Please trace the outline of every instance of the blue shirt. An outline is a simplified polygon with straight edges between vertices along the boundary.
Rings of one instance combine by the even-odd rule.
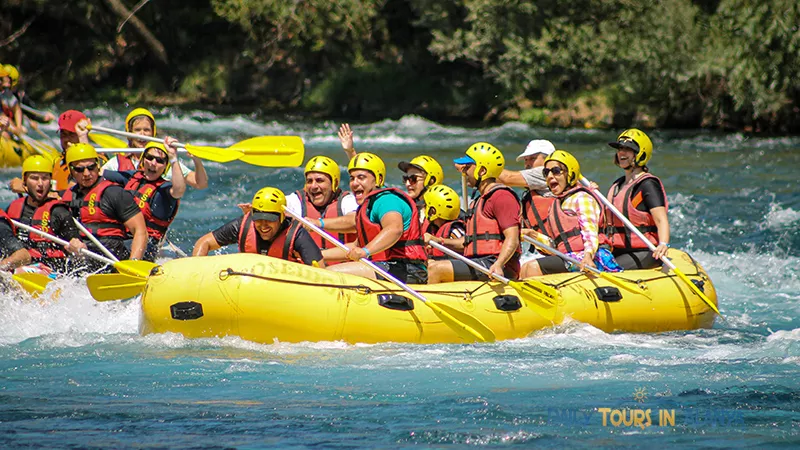
[[[380,224],[384,215],[390,212],[399,212],[403,220],[403,231],[408,230],[410,226],[413,212],[409,204],[402,198],[390,191],[386,191],[377,195],[370,203],[369,207],[368,216],[371,222]]]
[[[172,217],[178,205],[178,200],[172,197],[171,192],[172,182],[165,182],[158,187],[150,202],[151,211],[154,217],[163,220],[167,220]],[[124,187],[137,171],[104,171],[103,176],[107,180],[120,185]]]

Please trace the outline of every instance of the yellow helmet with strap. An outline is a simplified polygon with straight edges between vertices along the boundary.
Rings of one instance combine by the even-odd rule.
[[[483,179],[496,178],[502,173],[504,166],[504,157],[500,150],[491,144],[483,142],[479,142],[474,144],[467,149],[466,154],[474,160],[476,166],[475,171],[476,179],[482,168],[486,168],[486,173],[480,177]]]
[[[386,172],[385,165],[381,158],[374,154],[370,153],[359,153],[352,158],[348,165],[348,172],[359,169],[371,172],[376,177],[376,186],[381,187],[384,185]]]
[[[255,194],[251,202],[252,208],[251,214],[254,220],[284,221],[285,216],[284,208],[286,205],[286,199],[284,193],[279,189],[272,187],[264,187]]]
[[[326,156],[315,156],[308,161],[305,167],[304,174],[308,174],[310,172],[318,172],[327,175],[331,178],[333,191],[338,191],[340,184],[340,170],[338,164],[332,159]]]
[[[130,112],[127,116],[125,120],[125,132],[132,132],[132,128],[134,119],[141,117],[145,117],[150,118],[153,129],[153,136],[157,135],[156,134],[156,122],[154,117],[152,113],[148,110],[144,108],[136,108]]]
[[[93,146],[87,143],[79,143],[70,146],[67,148],[65,157],[67,165],[71,165],[73,162],[88,159],[99,159],[98,154]]]
[[[616,142],[609,143],[610,146],[616,149],[627,148],[635,152],[634,163],[637,166],[642,167],[646,166],[652,156],[653,149],[653,145],[651,140],[645,133],[638,129],[633,128],[623,131],[619,136]],[[618,164],[616,156],[614,162]]]
[[[424,186],[428,187],[431,186],[442,184],[444,177],[444,173],[440,164],[432,157],[425,155],[421,155],[414,158],[409,162],[402,162],[398,164],[398,168],[406,173],[410,167],[415,167],[425,172]]]
[[[53,161],[41,155],[34,155],[25,159],[22,165],[22,177],[24,178],[26,174],[31,172],[42,173],[47,173],[52,175],[53,171]]]
[[[556,161],[566,166],[567,171],[566,178],[568,187],[576,184],[581,177],[580,166],[576,158],[569,153],[563,150],[557,150],[549,156],[545,161],[545,165],[551,161]]]
[[[429,221],[439,218],[449,221],[456,219],[459,215],[460,211],[460,204],[458,195],[455,190],[445,185],[434,185],[426,190],[423,196],[426,208],[426,215]]]
[[[168,172],[171,166],[169,162],[169,155],[164,145],[160,143],[156,142],[147,142],[143,152],[139,161],[139,167],[141,167],[145,159],[144,157],[149,149],[153,148],[157,149],[162,152],[167,160],[166,167],[165,165],[164,173]]]

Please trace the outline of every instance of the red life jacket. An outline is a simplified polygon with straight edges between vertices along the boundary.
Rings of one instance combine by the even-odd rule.
[[[133,171],[137,170],[130,157],[126,155],[122,154],[117,154],[118,167],[117,171]]]
[[[593,197],[599,204],[602,204],[594,192],[581,186],[578,186],[563,193],[553,203],[550,209],[548,217],[545,223],[545,234],[552,238],[557,250],[567,253],[572,252],[580,252],[584,250],[584,243],[582,238],[578,215],[571,211],[567,212],[561,208],[562,203],[569,197],[582,191],[587,193]],[[604,209],[601,207],[601,216],[598,223],[598,250],[600,245],[609,245],[610,241],[602,229],[602,224],[605,223],[604,218]]]
[[[341,200],[346,195],[340,189],[330,203],[324,207],[322,213],[315,207],[303,190],[299,190],[295,192],[300,200],[301,207],[300,216],[307,217],[313,219],[326,219],[343,216],[344,214],[342,208]],[[335,247],[317,233],[311,233],[312,238],[322,250]],[[345,243],[356,241],[357,237],[356,233],[342,233],[338,234],[338,241]],[[331,265],[336,263],[325,263]]]
[[[62,247],[43,237],[35,233],[30,232],[26,239],[22,239],[32,259],[37,260],[44,258],[52,259],[61,258],[66,258],[66,254]],[[36,229],[52,234],[53,230],[49,226],[49,221],[52,214],[52,209],[57,206],[65,206],[56,199],[50,199],[44,204],[38,207],[31,218],[30,226]],[[26,198],[18,198],[11,203],[8,208],[8,217],[17,221],[21,221]]]
[[[82,223],[94,236],[101,237],[114,237],[125,238],[126,234],[126,228],[124,224],[106,215],[99,206],[104,192],[107,187],[116,185],[107,180],[100,180],[82,198],[76,198],[75,193],[80,187],[76,185],[65,191],[62,202],[67,204],[71,211],[73,216],[75,216],[75,211],[79,209],[79,218]]]
[[[502,185],[497,185],[477,199],[469,214],[466,225],[466,231],[464,255],[470,258],[494,255],[499,255],[500,253],[505,236],[500,229],[498,222],[494,219],[489,217],[484,213],[485,205],[494,194],[503,190],[511,192],[518,201],[516,193],[509,187]],[[518,244],[516,253],[521,254],[521,248]]]
[[[381,223],[374,223],[369,220],[370,205],[379,193],[390,192],[400,197],[411,207],[412,213],[411,221],[408,229],[403,231],[398,241],[391,247],[385,251],[373,254],[370,259],[376,261],[402,260],[407,261],[426,261],[427,257],[422,236],[419,212],[413,199],[404,192],[396,188],[383,188],[371,191],[358,208],[356,214],[356,226],[359,245],[363,247],[377,236],[382,229]]]
[[[456,225],[461,225],[462,228],[465,228],[465,223],[459,219],[454,219],[454,220],[446,222],[436,230],[433,234],[436,237],[444,239],[449,239],[452,229]],[[448,258],[449,257],[439,250],[432,247],[426,247],[426,251],[429,259],[439,260]],[[431,232],[435,226],[425,219],[422,226],[422,234]]]
[[[178,199],[177,204],[170,218],[166,220],[155,217],[152,211],[151,206],[158,188],[167,181],[160,177],[155,181],[148,181],[144,176],[143,172],[137,171],[129,180],[124,188],[132,193],[134,199],[141,210],[145,219],[148,235],[159,240],[163,238],[166,234],[169,226],[176,216],[180,202]]]
[[[0,92],[0,104],[2,107],[3,114],[13,121],[15,117],[14,118],[15,107],[18,105],[19,101],[15,95],[9,90]]]
[[[660,179],[649,173],[645,173],[620,192],[620,187],[624,179],[612,185],[608,192],[607,197],[617,209],[653,244],[658,246],[658,230],[652,215],[648,212],[638,210],[634,204],[631,196],[636,187],[642,182],[649,178],[657,180],[663,194],[665,202],[665,208],[668,209],[667,197],[663,184]],[[647,244],[630,231],[617,216],[610,212],[606,214],[609,225],[607,232],[610,236],[614,248],[635,249],[647,249]]]
[[[538,232],[542,232],[544,223],[548,216],[550,207],[556,198],[552,197],[545,197],[534,193],[528,189],[523,195],[521,201],[521,215],[522,227],[532,229]]]
[[[271,242],[266,255],[292,262],[303,263],[303,261],[295,256],[295,242],[300,229],[299,222],[291,220],[287,220],[282,225],[281,230]],[[251,213],[247,212],[243,218],[240,226],[238,244],[240,253],[252,253],[256,254],[260,253],[258,247],[258,236]]]

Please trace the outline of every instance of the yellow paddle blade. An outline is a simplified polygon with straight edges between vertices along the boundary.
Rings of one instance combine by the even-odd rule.
[[[304,145],[302,139],[297,136],[262,136],[245,140],[235,144],[228,148],[242,152],[244,155],[240,160],[246,163],[264,167],[297,167],[303,164],[304,156]]]
[[[86,280],[89,290],[93,298],[98,301],[107,301],[127,299],[141,294],[146,284],[146,279],[141,278],[124,274],[98,274],[88,276]]]
[[[55,280],[38,273],[21,273],[13,275],[13,279],[19,283],[26,291],[32,294],[38,294],[44,291],[49,283]]]
[[[150,274],[153,268],[157,267],[157,264],[148,261],[134,260],[124,260],[114,264],[114,267],[121,273],[140,278],[147,278]]]
[[[243,155],[241,151],[231,150],[228,148],[223,148],[208,146],[198,146],[190,144],[186,144],[185,147],[188,152],[197,157],[203,159],[216,162],[223,163],[229,162],[240,159]]]
[[[677,267],[673,267],[672,269],[674,273],[690,287],[692,291],[696,293],[709,307],[722,317],[720,312],[715,304],[681,271]]]
[[[544,318],[552,322],[555,318],[556,309],[558,298],[558,291],[551,287],[539,282],[532,280],[526,280],[524,281],[510,281],[509,284],[522,298],[526,303],[526,305]]]
[[[90,139],[101,147],[108,148],[128,148],[128,143],[116,137],[109,135],[92,132],[88,135]]]
[[[461,338],[467,342],[495,342],[496,338],[495,333],[487,326],[474,316],[443,303],[433,302],[428,299],[428,305],[435,306],[434,311],[450,328],[454,329]]]

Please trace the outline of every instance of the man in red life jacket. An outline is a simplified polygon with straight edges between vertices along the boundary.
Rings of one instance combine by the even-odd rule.
[[[436,185],[427,189],[424,195],[426,208],[426,218],[422,226],[426,244],[433,241],[459,253],[463,253],[464,239],[466,232],[466,224],[459,217],[461,213],[459,198],[455,190],[445,185]],[[429,257],[429,261],[447,259],[446,254],[430,246],[426,248]]]
[[[659,178],[649,173],[648,163],[652,155],[653,147],[651,140],[645,133],[637,129],[631,129],[621,132],[617,141],[608,144],[616,150],[614,161],[616,165],[625,171],[625,175],[614,182],[609,190],[607,197],[622,214],[640,230],[657,248],[651,253],[647,245],[628,229],[613,213],[607,212],[606,220],[610,227],[608,233],[612,241],[614,258],[625,269],[643,269],[661,266],[660,258],[667,254],[670,237],[670,227],[668,217],[668,202],[663,184]]]
[[[251,204],[245,208],[245,214],[206,234],[195,242],[192,256],[207,256],[209,252],[227,245],[238,244],[239,253],[254,253],[308,265],[318,264],[323,267],[321,251],[308,232],[297,222],[285,216],[286,197],[278,188],[266,187],[258,191],[253,198]]]
[[[66,161],[76,185],[65,192],[61,200],[69,205],[73,217],[78,218],[89,231],[113,254],[121,260],[142,258],[147,244],[147,230],[143,215],[131,194],[118,185],[102,179],[99,175],[99,157],[92,145],[80,143],[70,146],[66,153]],[[76,252],[82,247],[87,247],[96,253],[102,252],[86,237],[82,237],[82,242],[72,241],[69,250]],[[133,237],[129,251],[124,244],[128,228]],[[98,264],[87,261],[92,268]]]
[[[354,261],[333,266],[331,270],[349,273],[371,278],[376,278],[374,271],[356,261],[367,257],[400,280],[406,283],[424,284],[427,280],[426,255],[420,224],[419,213],[414,201],[404,192],[395,188],[382,188],[386,174],[384,162],[376,155],[369,153],[360,153],[351,159],[347,169],[350,175],[350,188],[359,205],[355,216],[344,216],[328,220],[318,219],[318,223],[321,228],[334,232],[357,232],[358,241],[347,243],[349,250],[345,252],[338,248],[327,249],[322,253],[327,261]]]
[[[503,275],[509,278],[515,278],[519,275],[520,265],[520,205],[516,194],[509,188],[497,182],[497,178],[504,168],[504,158],[501,152],[491,144],[481,142],[473,145],[466,152],[466,156],[455,160],[456,164],[462,165],[468,184],[477,188],[481,196],[474,202],[468,215],[464,245],[464,255],[487,268],[494,274]],[[430,283],[472,280],[487,280],[488,277],[458,260],[443,260],[430,263]]]
[[[584,270],[585,266],[595,267],[603,271],[616,272],[621,270],[610,251],[610,241],[601,229],[604,222],[604,210],[601,202],[592,191],[578,184],[581,177],[579,163],[571,154],[562,150],[558,150],[547,158],[543,172],[547,178],[549,188],[556,198],[551,206],[544,229],[545,234],[552,239],[553,245],[558,250],[581,261],[581,267],[572,267],[559,257],[552,255],[526,262],[522,277],[539,276],[543,274],[560,273],[570,271]]]
[[[410,197],[415,200],[417,207],[419,211],[425,211],[425,202],[424,195],[429,188],[436,185],[441,185],[444,178],[444,174],[441,166],[436,160],[429,156],[421,155],[412,159],[410,162],[402,161],[398,164],[398,168],[404,172],[403,181]],[[424,220],[423,214],[420,219]]]
[[[326,220],[347,215],[354,217],[358,205],[353,194],[340,190],[340,169],[334,160],[325,156],[315,156],[309,160],[305,167],[305,187],[286,197],[287,208],[293,212],[309,219],[321,219]],[[331,244],[316,233],[310,235],[321,249],[332,248]],[[341,242],[350,242],[356,240],[356,235],[352,233],[340,233],[334,236]]]
[[[53,162],[44,156],[36,155],[28,157],[23,163],[22,174],[28,195],[17,199],[10,204],[6,211],[9,218],[69,241],[73,239],[79,240],[79,232],[73,221],[67,205],[50,196]],[[68,261],[68,254],[65,248],[37,234],[21,229],[17,229],[16,234],[28,250],[34,264],[43,264],[53,271],[64,273],[69,272]]]
[[[169,136],[165,138],[166,145],[153,142],[148,142],[144,150],[143,156],[139,163],[138,170],[120,171],[107,171],[102,175],[105,179],[122,186],[133,195],[135,201],[143,213],[148,235],[148,241],[144,259],[154,262],[169,227],[177,213],[180,199],[186,191],[186,182],[182,172],[178,165],[178,158],[176,149],[172,146],[177,140]],[[172,171],[172,181],[168,181],[163,177],[166,171]]]
[[[0,136],[8,140],[13,135],[18,136],[24,134],[26,131],[22,124],[22,112],[19,100],[12,90],[12,82],[10,69],[17,70],[12,66],[0,64]]]
[[[148,110],[144,108],[136,108],[129,113],[125,120],[125,131],[132,133],[155,138],[157,129],[154,115]],[[101,167],[101,176],[107,171],[136,171],[140,164],[140,153],[136,152],[118,154],[110,159]],[[208,178],[203,165],[202,160],[190,154],[195,167],[194,172],[182,163],[178,165],[184,177],[186,184],[197,189],[205,189],[208,185]],[[136,149],[144,149],[149,141],[128,138],[128,147]],[[173,171],[165,171],[164,178],[168,181],[172,180]]]

